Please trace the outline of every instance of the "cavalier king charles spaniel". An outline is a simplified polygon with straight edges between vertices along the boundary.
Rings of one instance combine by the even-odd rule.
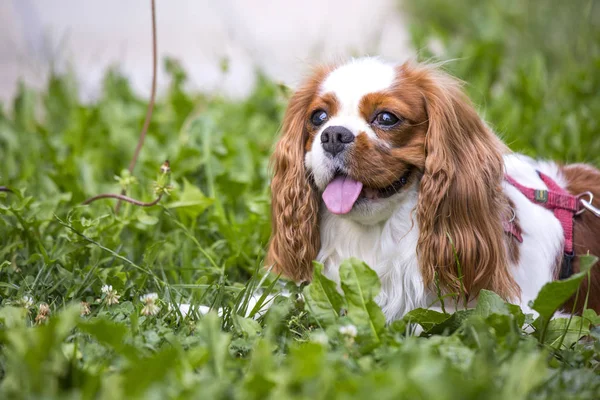
[[[339,282],[338,266],[345,258],[354,257],[364,260],[380,277],[382,288],[377,300],[389,322],[415,308],[439,305],[439,294],[453,293],[475,302],[480,289],[489,289],[530,312],[529,303],[547,282],[567,277],[580,270],[578,255],[600,253],[600,171],[585,164],[563,165],[535,160],[511,152],[480,117],[461,89],[460,82],[435,67],[412,63],[394,65],[375,58],[362,58],[334,67],[320,68],[298,89],[290,100],[273,157],[272,202],[272,233],[266,263],[285,276],[299,282],[311,280],[314,259],[324,264],[325,275]],[[600,272],[597,267],[592,270],[588,307],[600,311]],[[589,288],[585,278],[577,304],[572,299],[564,305],[564,310],[581,309]]]

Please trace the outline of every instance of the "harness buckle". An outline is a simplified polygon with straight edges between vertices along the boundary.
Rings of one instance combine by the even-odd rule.
[[[513,207],[509,207],[512,213],[512,215],[509,221],[506,222],[511,223],[515,221],[516,217],[516,212],[514,208]]]
[[[575,215],[579,215],[588,210],[594,214],[595,216],[600,218],[600,209],[596,208],[592,203],[594,197],[592,192],[588,191],[578,195],[577,198],[580,203],[583,207],[578,211],[577,211]],[[585,196],[589,197],[587,198],[589,199],[584,199]]]
[[[548,191],[546,190],[534,190],[534,200],[540,203],[546,203],[548,200]]]

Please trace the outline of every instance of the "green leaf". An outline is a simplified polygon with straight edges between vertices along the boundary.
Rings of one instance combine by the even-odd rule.
[[[184,184],[184,188],[177,201],[170,202],[166,207],[170,209],[175,209],[179,212],[193,219],[201,214],[210,206],[214,203],[214,199],[205,196],[201,190],[185,179],[183,179]]]
[[[420,308],[411,311],[405,315],[403,319],[408,323],[415,323],[421,325],[426,332],[430,330],[435,326],[442,323],[447,320],[451,317],[451,315],[428,309]]]
[[[515,319],[516,323],[519,328],[522,327],[525,322],[526,318],[526,317],[521,308],[517,305],[506,303],[508,309]]]
[[[174,375],[181,363],[181,355],[177,348],[168,346],[162,349],[150,357],[142,359],[138,362],[134,363],[123,375],[126,383],[124,387],[129,398],[135,397],[147,391],[154,385],[166,380],[170,375]]]
[[[597,314],[595,310],[589,309],[585,309],[582,314],[582,318],[586,319],[591,325],[600,325],[600,316]]]
[[[389,329],[391,333],[403,334],[407,331],[406,330],[407,325],[404,319],[399,319],[394,321],[389,325]]]
[[[540,318],[547,320],[551,318],[554,313],[577,291],[581,282],[591,268],[596,262],[598,258],[591,256],[580,256],[580,272],[566,279],[557,281],[550,282],[543,286],[535,300],[533,301],[532,308],[539,313]]]
[[[88,333],[101,343],[109,346],[118,353],[134,360],[138,358],[138,353],[135,348],[127,343],[126,339],[129,330],[126,324],[118,323],[102,318],[97,318],[90,321],[81,321],[78,325],[82,332]]]
[[[220,319],[215,312],[211,311],[203,317],[203,319],[197,324],[198,333],[205,345],[209,350],[210,357],[209,364],[212,375],[217,378],[222,378],[225,373],[225,365],[228,353],[228,347],[231,341],[230,335],[221,331],[221,324]]]
[[[267,398],[269,393],[276,385],[276,377],[271,346],[263,339],[258,339],[255,345],[251,361],[247,372],[244,376],[243,390],[247,393],[241,398],[259,399],[263,399]]]
[[[294,380],[298,382],[302,382],[308,379],[318,376],[322,373],[323,369],[327,367],[325,360],[325,347],[317,343],[307,342],[308,343],[297,344],[292,347],[289,355],[291,367],[291,374]]]
[[[235,315],[234,318],[237,327],[241,333],[250,338],[255,338],[262,330],[261,325],[255,320],[251,318],[246,318]]]
[[[43,327],[53,331],[54,340],[59,341],[66,337],[73,329],[75,327],[80,315],[80,305],[71,303],[64,307],[54,318],[50,318],[50,322]]]
[[[338,291],[335,282],[328,279],[323,275],[323,265],[317,262],[313,263],[314,269],[312,282],[304,288],[303,292],[308,310],[319,323],[328,326],[334,324],[340,316],[340,312],[344,304],[344,298]]]
[[[474,310],[473,314],[484,318],[488,318],[489,323],[496,325],[502,321],[502,318],[495,318],[489,319],[492,315],[500,316],[498,315],[509,316],[516,323],[516,327],[520,328],[524,324],[525,316],[519,306],[505,302],[500,296],[493,292],[483,289],[485,290],[481,290],[477,300],[477,304]]]
[[[357,326],[359,332],[359,336],[366,336],[379,343],[379,334],[385,325],[385,317],[380,307],[376,304],[374,300],[380,290],[380,283],[379,278],[376,273],[363,262],[355,258],[351,258],[341,263],[340,268],[340,275],[341,285],[347,301],[348,309],[348,316]]]
[[[28,313],[26,309],[22,307],[17,307],[8,306],[0,308],[0,322],[2,325],[2,330],[0,333],[7,329],[15,328],[20,327],[25,327],[26,319]]]
[[[152,226],[157,224],[159,220],[156,216],[150,215],[145,212],[142,211],[137,214],[137,217],[138,221],[145,225]]]
[[[498,295],[491,291],[483,289],[480,292],[477,299],[477,303],[474,314],[484,317],[487,317],[492,314],[499,314],[506,315],[510,314],[508,307],[504,300]]]
[[[468,310],[461,310],[457,311],[444,321],[430,328],[427,332],[431,334],[450,334],[454,332],[463,325],[463,323],[469,319],[473,315],[474,309],[470,309]]]
[[[516,352],[509,360],[499,366],[499,371],[505,378],[502,383],[498,388],[498,399],[527,399],[533,389],[543,383],[549,377],[549,372],[545,362],[545,354],[533,351],[527,352]]]
[[[546,329],[545,339],[544,342],[554,348],[568,348],[582,337],[588,335],[590,332],[590,325],[588,321],[581,317],[577,316],[573,316],[571,319],[567,318],[555,318],[550,321]]]

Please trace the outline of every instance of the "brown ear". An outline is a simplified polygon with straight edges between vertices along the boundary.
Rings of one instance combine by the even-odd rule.
[[[510,273],[501,218],[510,215],[508,202],[502,192],[502,183],[504,176],[503,153],[506,147],[482,121],[461,89],[458,81],[439,71],[425,67],[421,82],[426,104],[429,124],[426,140],[426,157],[424,174],[420,186],[420,199],[417,214],[420,229],[418,247],[422,274],[426,284],[431,285],[437,274],[441,287],[473,299],[482,288],[493,290],[506,299],[519,298],[519,290]]]
[[[316,258],[320,243],[318,216],[319,203],[317,193],[309,182],[304,162],[305,144],[307,140],[306,121],[308,108],[327,70],[323,69],[317,72],[314,77],[303,85],[291,98],[283,121],[282,132],[271,161],[274,174],[271,184],[272,212],[272,232],[267,256],[266,265],[274,267],[274,271],[296,281],[309,281],[312,277],[312,261]]]

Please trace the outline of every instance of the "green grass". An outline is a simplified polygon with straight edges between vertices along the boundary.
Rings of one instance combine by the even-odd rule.
[[[124,171],[133,153],[147,104],[133,94],[127,81],[115,71],[107,72],[101,96],[90,105],[77,101],[77,85],[70,76],[53,77],[41,94],[22,86],[14,102],[0,109],[0,183],[16,192],[0,194],[0,398],[268,398],[551,399],[599,399],[600,390],[600,336],[598,315],[591,311],[571,319],[549,319],[564,297],[574,292],[587,273],[547,286],[533,305],[542,315],[535,321],[490,292],[483,292],[478,307],[450,315],[415,309],[405,319],[386,326],[373,299],[379,289],[376,275],[361,262],[351,259],[343,265],[343,294],[317,271],[313,284],[300,288],[263,273],[262,262],[270,230],[268,158],[282,118],[288,92],[262,76],[253,95],[239,103],[184,91],[185,73],[174,60],[166,60],[172,87],[159,101],[133,178]],[[425,0],[403,4],[421,59],[453,60],[444,67],[466,81],[468,91],[486,118],[516,151],[566,161],[585,161],[600,165],[600,17],[596,2],[547,2],[499,1],[479,2]],[[124,185],[131,196],[149,202],[155,197],[153,186],[165,158],[171,160],[171,194],[151,209],[124,204],[118,216],[113,212],[114,200],[100,200],[87,207],[80,204],[87,198],[102,193],[118,193]],[[206,305],[221,313],[181,315],[178,304]],[[289,293],[290,297],[265,298],[255,307],[248,303],[250,295],[258,291],[266,294]],[[154,292],[158,298],[149,305],[139,297]],[[415,323],[423,326],[420,338],[411,335]],[[263,302],[273,303],[268,312],[259,317]],[[89,314],[81,316],[81,302],[88,303]],[[159,308],[157,315],[146,315],[153,305]]]
[[[600,99],[598,95],[600,83],[600,3],[596,0],[580,0],[569,2],[554,0],[539,2],[528,0],[459,1],[427,0],[403,2],[403,10],[410,15],[413,41],[423,59],[452,60],[445,63],[446,69],[466,82],[466,90],[480,108],[482,114],[513,149],[538,157],[552,158],[564,161],[582,161],[600,164]],[[436,56],[435,48],[441,49],[441,53]]]

